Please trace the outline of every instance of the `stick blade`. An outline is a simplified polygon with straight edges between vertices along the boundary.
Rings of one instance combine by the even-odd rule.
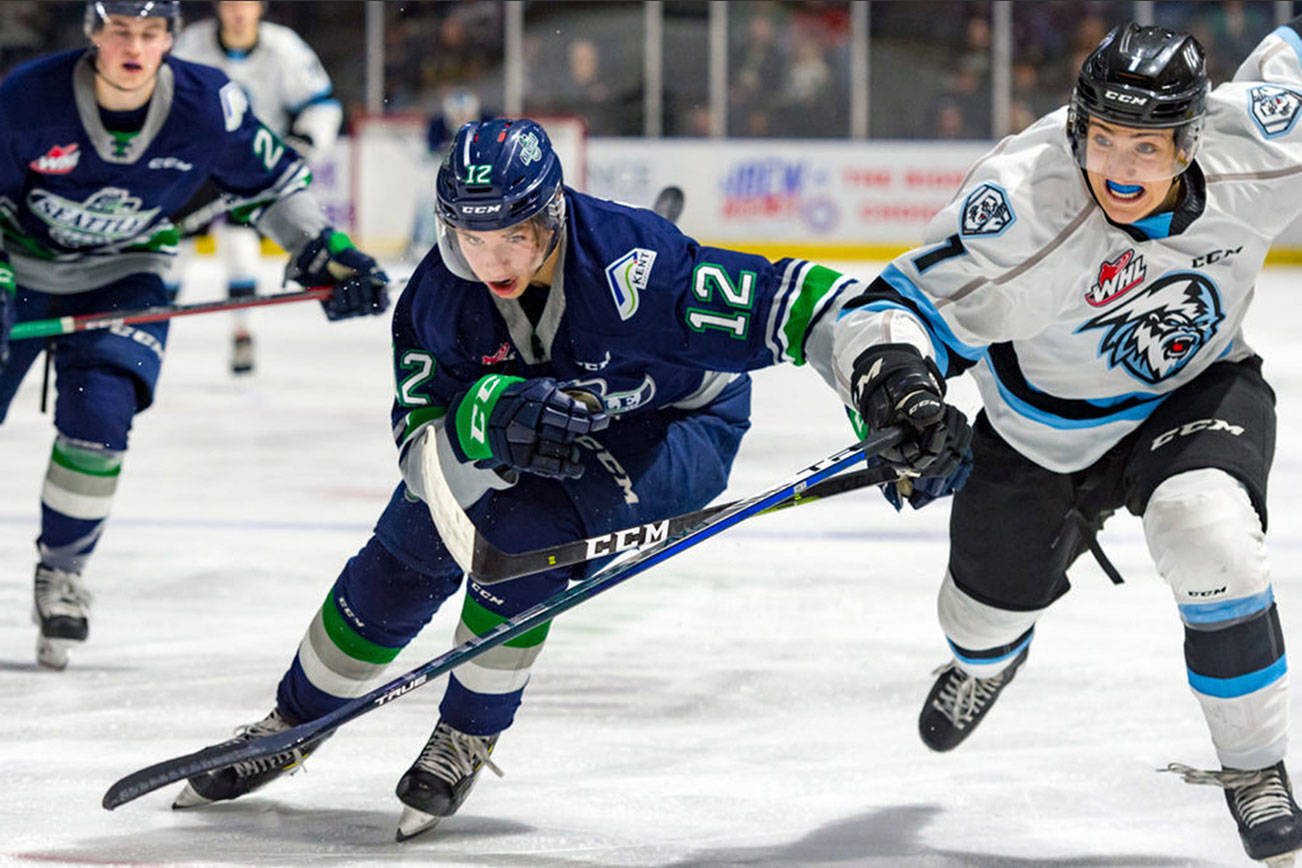
[[[675,185],[670,185],[663,188],[656,197],[651,209],[660,216],[669,221],[676,223],[680,216],[684,206],[685,200],[684,194],[681,188]]]

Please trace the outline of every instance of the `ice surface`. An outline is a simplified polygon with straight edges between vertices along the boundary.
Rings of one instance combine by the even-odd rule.
[[[176,320],[155,408],[138,417],[113,516],[86,578],[96,596],[90,641],[62,674],[36,670],[29,612],[38,498],[52,434],[49,417],[37,413],[39,373],[33,370],[0,432],[0,545],[8,577],[0,586],[0,863],[545,866],[1203,866],[1247,863],[1220,793],[1153,771],[1173,760],[1209,768],[1215,757],[1184,675],[1181,628],[1168,592],[1150,565],[1136,518],[1114,517],[1101,539],[1128,583],[1114,588],[1087,557],[1073,569],[1074,590],[1042,618],[1030,660],[979,733],[952,755],[930,755],[915,736],[916,716],[934,667],[948,658],[934,618],[934,595],[945,564],[946,504],[897,516],[875,492],[859,493],[749,521],[559,618],[516,723],[494,753],[507,777],[484,776],[464,809],[433,835],[400,845],[392,842],[399,806],[392,789],[432,728],[442,685],[425,688],[348,725],[295,776],[242,801],[186,813],[168,809],[179,784],[107,813],[98,806],[105,787],[126,772],[221,739],[265,713],[304,628],[346,559],[362,545],[397,479],[387,420],[392,386],[386,320],[327,323],[314,303],[257,311],[258,372],[238,381],[226,372],[229,318],[216,314]],[[1294,297],[1302,272],[1275,268],[1264,276],[1248,332],[1280,397],[1280,443],[1270,493],[1274,577],[1286,636],[1302,642],[1298,512],[1302,467],[1294,445],[1302,411],[1302,361]],[[730,495],[766,488],[852,439],[834,397],[808,368],[767,370],[756,375],[755,424],[736,463]],[[458,604],[449,604],[396,664],[408,669],[448,648]],[[183,301],[216,295],[211,266],[198,265]]]

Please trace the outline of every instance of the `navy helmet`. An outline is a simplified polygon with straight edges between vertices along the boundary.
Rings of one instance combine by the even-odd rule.
[[[564,222],[563,174],[561,164],[543,127],[532,120],[494,120],[467,123],[459,129],[439,169],[436,180],[436,214],[439,224],[439,245],[445,262],[458,277],[477,280],[461,253],[453,228],[477,231],[501,230],[532,219],[548,238],[544,258],[556,248]]]
[[[134,3],[127,0],[92,0],[86,4],[83,22],[83,31],[88,38],[106,23],[110,15],[119,15],[138,18],[160,17],[167,20],[168,32],[174,36],[180,31],[182,20],[179,0],[140,0]]]
[[[1201,139],[1210,84],[1205,67],[1205,51],[1193,36],[1161,28],[1130,23],[1114,28],[1083,63],[1071,99],[1068,120],[1069,137],[1078,162],[1084,167],[1088,125],[1091,117],[1122,127],[1149,129],[1173,129],[1177,156],[1168,177],[1180,174],[1192,160]]]

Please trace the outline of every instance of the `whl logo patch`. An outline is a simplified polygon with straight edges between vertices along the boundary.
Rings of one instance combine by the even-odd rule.
[[[78,164],[81,153],[76,142],[64,146],[55,145],[45,154],[30,162],[29,167],[33,170],[41,173],[60,175],[69,173]]]
[[[656,257],[656,251],[642,248],[634,248],[613,262],[606,266],[605,271],[611,292],[621,319],[627,321],[636,313],[639,302],[639,293],[647,288],[651,271]]]
[[[1146,275],[1146,269],[1142,255],[1136,256],[1133,249],[1129,249],[1113,260],[1102,263],[1095,282],[1086,293],[1085,299],[1092,306],[1102,306],[1114,300],[1129,290],[1142,283]]]

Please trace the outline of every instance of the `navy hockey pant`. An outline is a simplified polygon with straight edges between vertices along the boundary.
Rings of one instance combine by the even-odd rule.
[[[692,412],[660,411],[617,420],[607,431],[583,444],[585,471],[582,479],[562,482],[524,474],[514,487],[485,495],[468,512],[486,537],[504,551],[516,552],[552,545],[700,508],[724,490],[733,459],[749,422],[749,380],[742,377],[708,408]],[[281,711],[299,721],[319,717],[375,687],[388,663],[410,642],[460,584],[462,573],[440,540],[425,506],[399,486],[376,526],[373,537],[345,567],[309,627],[290,668],[280,682],[277,699]],[[549,625],[535,629],[460,666],[451,675],[440,709],[441,717],[460,732],[494,734],[510,726]],[[469,583],[455,637],[459,644],[563,590],[569,581],[597,569],[591,565],[554,570],[489,586]]]
[[[52,339],[55,380],[54,424],[57,432],[43,488],[41,502],[41,532],[37,545],[43,564],[80,573],[101,535],[111,507],[134,415],[151,405],[168,332],[167,322],[95,330]],[[130,310],[167,303],[163,280],[152,274],[137,274],[92,291],[67,295],[56,295],[19,288],[16,300],[16,322],[117,310]],[[37,338],[12,342],[9,362],[0,373],[0,418],[2,422],[23,379],[48,343]]]

